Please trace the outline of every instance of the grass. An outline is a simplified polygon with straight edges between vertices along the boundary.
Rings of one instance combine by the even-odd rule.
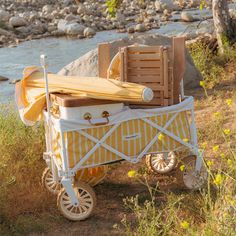
[[[182,191],[162,191],[153,189],[145,179],[151,178],[143,169],[141,174],[134,177],[134,173],[130,176],[134,178],[129,182],[142,181],[147,188],[146,196],[136,196],[125,198],[124,203],[126,210],[122,212],[123,220],[116,225],[116,232],[128,235],[202,235],[206,236],[217,235],[235,235],[236,225],[236,203],[235,199],[236,187],[236,176],[235,133],[236,129],[235,118],[236,106],[235,102],[236,98],[234,79],[225,84],[229,77],[230,65],[235,68],[235,47],[223,58],[211,53],[204,45],[198,45],[191,50],[195,63],[204,75],[205,87],[207,96],[202,96],[202,92],[194,91],[195,95],[201,94],[200,99],[196,99],[195,105],[200,147],[204,149],[208,173],[209,173],[208,184],[200,192]],[[20,120],[13,106],[7,106],[1,105],[0,111],[0,235],[27,235],[32,234],[39,235],[52,232],[54,228],[63,228],[73,226],[61,217],[56,209],[55,199],[44,191],[40,183],[41,175],[45,166],[42,155],[45,148],[43,127],[39,125],[35,127],[26,127]],[[90,227],[95,221],[79,222],[76,226]],[[106,206],[97,205],[102,209]],[[122,172],[123,176],[127,174]]]
[[[235,120],[235,105],[233,102],[236,94],[232,94],[232,106],[230,99],[222,97],[216,101],[210,97],[205,99],[203,103],[211,108],[204,116],[197,112],[196,118],[199,128],[200,146],[205,149],[206,166],[208,173],[208,180],[206,185],[200,192],[182,191],[177,193],[173,192],[161,192],[164,199],[163,203],[157,207],[160,191],[156,191],[152,188],[152,194],[146,202],[141,202],[138,196],[129,198],[125,200],[125,205],[133,214],[133,221],[124,216],[122,223],[127,235],[218,235],[235,235],[236,205],[235,197],[236,189],[236,163],[235,140],[236,123]],[[136,181],[143,181],[147,176],[133,173],[132,176]],[[147,190],[151,189],[149,183],[147,182]],[[204,111],[205,107],[198,111]]]
[[[44,227],[37,218],[37,214],[43,212],[47,206],[46,196],[42,189],[40,182],[41,173],[44,167],[44,163],[42,161],[42,155],[44,148],[44,134],[42,126],[34,127],[27,127],[23,124],[14,110],[14,106],[8,106],[2,105],[0,108],[0,176],[1,181],[0,184],[0,235],[6,234],[25,235],[31,232],[43,232]]]
[[[220,55],[214,52],[212,52],[210,48],[204,44],[200,42],[196,43],[189,46],[190,53],[193,59],[196,66],[199,70],[203,76],[204,80],[205,87],[208,89],[212,89],[213,88],[224,80],[228,78],[226,71],[227,71],[227,66],[228,66],[233,62],[235,62],[236,58],[236,45],[229,47],[226,51],[224,55]]]

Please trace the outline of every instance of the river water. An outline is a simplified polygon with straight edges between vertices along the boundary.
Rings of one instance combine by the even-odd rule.
[[[40,54],[45,54],[48,56],[49,66],[49,70],[54,73],[58,72],[61,68],[97,46],[98,43],[118,39],[128,35],[125,33],[118,33],[115,31],[104,31],[102,32],[98,32],[93,38],[80,40],[63,38],[49,38],[24,42],[13,48],[0,48],[0,75],[8,77],[12,80],[21,78],[23,69],[28,66],[34,65],[39,66],[39,60]],[[152,30],[145,33],[156,33],[169,36],[173,36],[188,32],[195,30],[199,22],[188,24],[180,22],[171,22],[158,29]],[[14,86],[7,81],[5,82],[0,82],[0,102],[7,102],[14,99]],[[210,10],[204,10],[200,12],[195,10],[190,13],[205,16],[211,15]],[[174,18],[178,19],[181,15],[175,15]]]

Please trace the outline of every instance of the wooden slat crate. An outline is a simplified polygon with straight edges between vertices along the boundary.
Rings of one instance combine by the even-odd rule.
[[[148,107],[148,106],[153,107],[168,106],[173,104],[173,70],[171,60],[169,60],[168,51],[169,50],[167,47],[159,46],[140,46],[136,46],[126,47],[120,48],[120,57],[121,65],[120,69],[121,73],[120,76],[122,81],[132,82],[135,83],[142,84],[152,89],[154,93],[154,97],[152,101],[148,103],[144,103],[136,104],[135,105],[143,107],[143,106]]]
[[[150,103],[138,104],[143,107],[162,106],[170,105],[179,103],[180,91],[180,84],[183,78],[185,67],[185,37],[173,37],[171,45],[167,47],[161,46],[140,46],[138,45],[130,47],[125,47],[120,49],[120,58],[121,62],[120,75],[120,80],[138,83],[142,83],[154,90],[154,100]],[[98,45],[98,75],[103,78],[107,78],[107,71],[111,61],[111,43],[103,43]]]

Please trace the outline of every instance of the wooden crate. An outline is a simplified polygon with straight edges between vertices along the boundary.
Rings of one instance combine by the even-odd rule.
[[[121,62],[120,75],[120,80],[143,84],[153,89],[154,93],[154,100],[149,103],[137,104],[139,107],[162,106],[167,106],[179,103],[180,91],[180,86],[185,70],[185,37],[173,37],[171,45],[167,47],[162,45],[156,46],[140,46],[126,47],[120,48],[120,58]],[[107,78],[107,71],[111,61],[111,45],[108,43],[98,44],[98,71],[99,77]]]
[[[161,46],[135,46],[120,48],[120,76],[122,81],[132,82],[135,83],[142,84],[152,89],[154,93],[154,97],[152,101],[148,103],[141,103],[135,105],[144,106],[154,106],[159,107],[164,106],[168,106],[173,104],[173,66],[170,61],[168,56],[168,52],[169,48]]]

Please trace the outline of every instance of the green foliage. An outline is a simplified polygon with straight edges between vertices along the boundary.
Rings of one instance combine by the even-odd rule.
[[[122,2],[122,0],[106,0],[106,3],[108,11],[111,17],[115,17],[116,13],[117,10]]]
[[[236,52],[235,45],[229,47],[229,45],[225,51],[224,55],[219,55],[214,53],[205,45],[201,43],[197,43],[195,44],[190,46],[189,49],[190,49],[190,53],[193,59],[196,66],[199,70],[203,76],[204,80],[204,84],[205,88],[210,89],[217,85],[223,80],[225,79],[225,68],[227,64],[235,60],[236,58]]]

